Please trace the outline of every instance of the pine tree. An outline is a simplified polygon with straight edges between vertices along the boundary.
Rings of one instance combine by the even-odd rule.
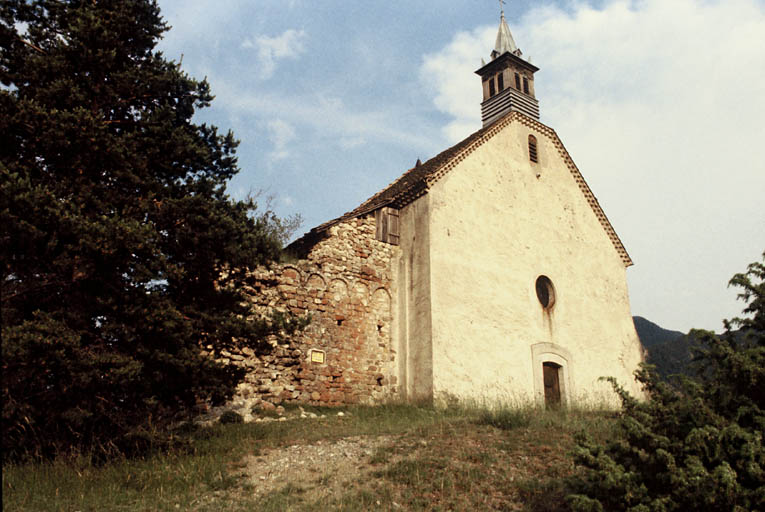
[[[765,428],[765,253],[762,262],[751,263],[746,273],[736,274],[729,284],[741,288],[740,298],[746,302],[745,316],[725,322],[726,331],[721,337],[706,331],[691,331],[703,347],[695,356],[695,373],[693,377],[680,376],[674,381],[663,381],[651,368],[643,368],[638,374],[638,379],[649,393],[649,399],[644,402],[637,401],[613,382],[622,399],[623,409],[620,425],[622,436],[603,446],[594,443],[585,436],[580,437],[575,461],[585,469],[572,482],[577,494],[569,495],[569,502],[575,511],[625,510],[634,512],[699,510],[727,512],[734,511],[765,510],[765,448],[762,441]]]
[[[46,456],[72,449],[127,450],[150,429],[203,400],[220,401],[229,396],[243,372],[200,356],[200,346],[210,345],[218,352],[237,341],[265,351],[264,336],[286,324],[249,319],[239,290],[246,268],[273,261],[279,254],[278,223],[270,212],[256,215],[254,201],[233,201],[226,195],[226,183],[238,171],[234,135],[191,121],[196,109],[208,106],[213,98],[206,82],[192,79],[154,48],[167,27],[154,0],[4,0],[0,8],[0,212],[2,264],[2,354],[3,450],[9,457],[31,453]]]

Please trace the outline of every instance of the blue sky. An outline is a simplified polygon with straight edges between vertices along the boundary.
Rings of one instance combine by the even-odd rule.
[[[627,270],[633,314],[645,316],[665,327],[684,331],[692,327],[721,330],[721,319],[738,315],[742,308],[726,281],[765,251],[765,0],[607,0],[598,2],[507,2],[505,13],[516,43],[538,68],[535,83],[543,122],[556,130],[600,202],[636,264]],[[207,0],[159,0],[163,15],[172,27],[159,47],[195,78],[207,77],[216,98],[211,108],[201,111],[196,118],[232,130],[242,142],[238,151],[241,173],[231,182],[230,193],[237,198],[251,191],[273,196],[273,208],[281,215],[300,213],[305,221],[300,233],[349,211],[404,173],[419,158],[425,161],[480,128],[480,79],[473,73],[492,50],[499,20],[499,2],[490,0],[438,2],[403,1]]]

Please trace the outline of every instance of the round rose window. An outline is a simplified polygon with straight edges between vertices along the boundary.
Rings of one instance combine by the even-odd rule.
[[[551,280],[546,276],[542,275],[537,278],[536,283],[536,293],[540,303],[544,309],[548,309],[552,308],[555,302],[555,291]]]

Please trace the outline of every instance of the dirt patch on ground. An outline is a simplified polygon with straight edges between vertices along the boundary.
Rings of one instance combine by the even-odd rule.
[[[394,441],[394,436],[356,436],[333,441],[322,441],[309,445],[295,445],[267,450],[260,454],[247,456],[244,461],[245,466],[244,470],[253,488],[255,496],[262,496],[290,485],[298,487],[314,492],[314,498],[340,493],[373,469],[370,463],[378,448],[388,445]]]
[[[324,439],[310,444],[296,439],[293,444],[261,449],[261,453],[241,458],[235,470],[244,483],[237,494],[259,510],[463,510],[554,511],[565,510],[565,479],[573,470],[573,464],[567,454],[573,442],[568,432],[547,428],[519,428],[504,430],[474,422],[455,421],[411,430],[397,434],[354,436],[337,439]]]

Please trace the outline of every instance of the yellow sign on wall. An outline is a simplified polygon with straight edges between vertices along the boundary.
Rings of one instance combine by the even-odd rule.
[[[320,350],[311,350],[310,358],[312,363],[324,364],[325,360],[325,352]]]

